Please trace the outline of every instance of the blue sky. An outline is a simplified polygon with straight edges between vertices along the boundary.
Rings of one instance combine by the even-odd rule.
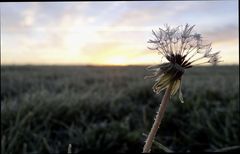
[[[223,64],[239,64],[238,23],[238,0],[230,1],[161,1],[129,2],[125,1],[113,2],[44,2],[24,3],[1,3],[1,64],[91,64],[110,65],[114,64],[118,65],[141,64],[151,64],[159,62],[159,56],[154,52],[147,49],[147,42],[152,36],[152,29],[156,30],[166,24],[173,26],[184,25],[188,23],[192,25],[196,25],[195,30],[203,35],[203,37],[212,43],[213,50],[217,51],[221,50]]]

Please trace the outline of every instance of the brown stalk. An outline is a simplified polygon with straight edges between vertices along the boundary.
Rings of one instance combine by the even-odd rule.
[[[170,84],[166,90],[163,98],[158,111],[153,125],[149,134],[146,141],[143,149],[143,153],[150,153],[152,144],[158,129],[161,123],[162,117],[163,119],[164,113],[165,111],[170,98],[172,88],[173,84],[174,83],[170,83]]]

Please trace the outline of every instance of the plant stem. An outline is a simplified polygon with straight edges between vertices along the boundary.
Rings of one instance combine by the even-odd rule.
[[[163,117],[165,111],[170,98],[171,91],[172,89],[173,83],[170,83],[170,84],[166,90],[163,98],[158,111],[153,125],[150,132],[148,136],[145,144],[143,149],[143,153],[150,153],[152,144],[158,129],[161,123],[161,121]]]

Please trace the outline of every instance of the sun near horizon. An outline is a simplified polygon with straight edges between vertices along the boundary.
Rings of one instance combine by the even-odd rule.
[[[195,26],[195,31],[199,33],[212,44],[213,51],[221,51],[221,55],[223,62],[219,65],[239,65],[238,7],[238,1],[235,0],[231,1],[186,1],[178,2],[174,1],[126,2],[48,2],[18,3],[9,2],[0,4],[1,8],[1,65],[112,65],[117,65],[121,66],[132,65],[146,65],[159,63],[162,57],[155,52],[147,48],[147,42],[152,36],[152,30],[156,30],[166,24],[171,26],[184,25],[188,23]]]

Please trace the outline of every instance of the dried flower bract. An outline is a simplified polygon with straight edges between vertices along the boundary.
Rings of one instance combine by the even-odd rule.
[[[171,95],[174,95],[179,89],[179,98],[183,103],[183,99],[181,89],[182,75],[184,74],[185,70],[197,65],[208,63],[215,65],[219,62],[219,52],[212,53],[211,43],[205,43],[202,39],[201,34],[193,33],[193,29],[195,25],[191,26],[187,24],[184,26],[179,26],[175,28],[172,28],[166,24],[164,29],[159,28],[159,31],[152,31],[154,38],[149,40],[148,43],[152,44],[152,47],[147,47],[151,50],[156,50],[161,55],[165,58],[166,62],[162,62],[158,65],[149,66],[147,69],[154,71],[152,75],[145,78],[156,78],[156,82],[153,87],[153,91],[158,94],[169,86],[170,83],[173,83],[173,87],[171,91]]]

